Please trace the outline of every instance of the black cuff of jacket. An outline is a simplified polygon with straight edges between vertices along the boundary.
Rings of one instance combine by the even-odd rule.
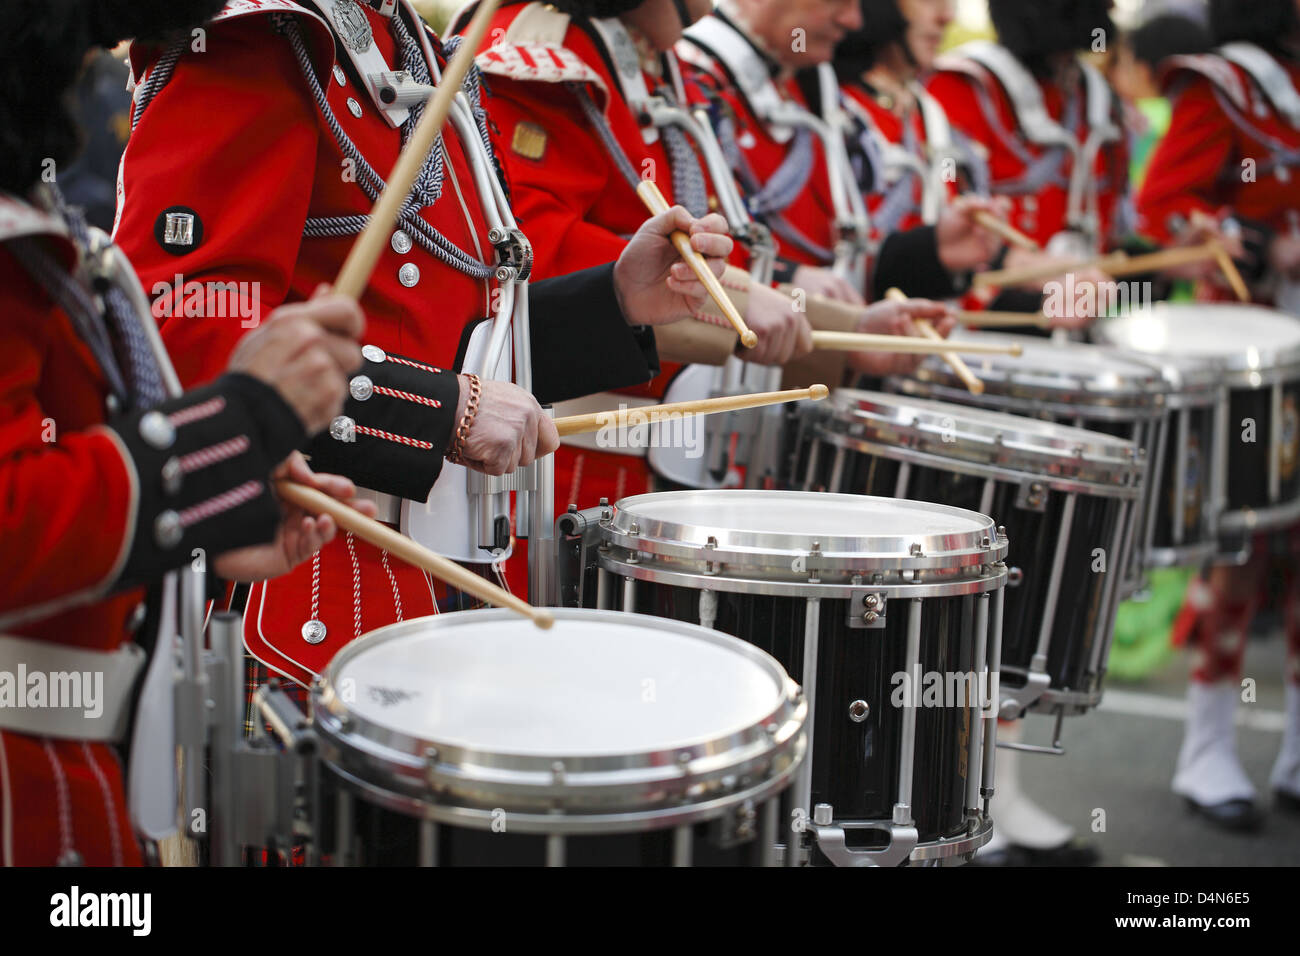
[[[1000,291],[986,307],[990,311],[1018,312],[1042,314],[1044,306],[1044,295],[1038,292],[1017,288],[1008,288]],[[1052,333],[1050,329],[1032,327],[1016,328],[1015,334],[1033,337],[1050,337]]]
[[[1269,248],[1277,232],[1265,223],[1236,216],[1235,219],[1241,228],[1241,242],[1247,258],[1238,262],[1239,269],[1244,279],[1251,284],[1264,280],[1269,271]]]
[[[302,442],[306,434],[295,414],[274,389],[244,374],[227,374],[208,387],[191,391],[148,412],[135,412],[112,423],[133,463],[138,486],[133,544],[116,588],[136,586],[194,560],[196,550],[209,561],[229,550],[272,541],[282,514],[269,485],[270,472]]]
[[[344,475],[362,487],[423,503],[438,478],[456,423],[455,417],[459,402],[459,380],[454,373],[368,345],[363,350],[365,365],[349,382],[349,395],[341,415],[306,447],[314,471]]]
[[[957,283],[939,259],[936,229],[932,226],[922,226],[913,229],[890,234],[881,245],[872,279],[872,300],[880,300],[890,288],[898,288],[909,297],[941,300],[959,294]]]
[[[609,390],[646,384],[661,371],[652,327],[629,325],[620,307],[614,285],[614,264],[608,264],[530,284],[529,307],[533,368],[533,392],[539,403],[550,404]]]
[[[789,260],[777,257],[774,262],[772,275],[774,283],[783,284],[788,284],[794,282],[794,274],[800,264]]]

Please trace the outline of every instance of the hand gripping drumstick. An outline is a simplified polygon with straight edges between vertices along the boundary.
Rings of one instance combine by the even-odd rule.
[[[976,210],[971,217],[979,225],[988,231],[998,236],[1011,245],[1031,251],[1039,251],[1041,247],[1037,241],[985,210]]]
[[[955,352],[946,351],[940,354],[944,360],[972,394],[983,394],[984,384]],[[942,342],[946,341],[934,328],[928,320],[912,318],[913,322],[920,330],[926,338]],[[908,297],[895,287],[886,291],[886,298],[895,301],[906,302]]]
[[[320,491],[298,483],[281,480],[275,486],[277,494],[283,499],[302,508],[312,514],[327,514],[334,518],[339,527],[413,565],[426,571],[435,577],[487,603],[513,610],[528,618],[541,629],[548,629],[555,623],[552,614],[545,609],[535,607],[446,558],[439,555],[381,523],[362,514]]]
[[[1252,302],[1249,290],[1234,261],[1218,240],[1213,240],[1207,244],[1213,248],[1215,257],[1221,271],[1232,287],[1239,300],[1244,303]]]
[[[483,0],[460,45],[430,98],[419,124],[395,165],[362,233],[352,248],[334,284],[334,292],[359,300],[389,239],[404,203],[444,125],[454,100],[477,53],[500,0]]]
[[[753,348],[757,343],[757,336],[747,325],[701,254],[692,247],[688,236],[680,230],[674,230],[670,237],[680,256],[691,268],[704,285],[711,299],[740,336],[741,343],[747,348]],[[668,211],[670,207],[655,183],[650,180],[642,180],[637,189],[637,194],[652,215],[660,215]]]
[[[634,409],[621,409],[557,418],[554,423],[560,437],[596,432],[606,427],[625,428],[629,426],[629,416],[644,416],[644,421],[633,421],[631,425],[650,424],[669,415],[711,414],[802,400],[821,401],[830,393],[825,385],[817,384],[807,388],[680,402]]]
[[[1017,344],[1006,345],[982,342],[954,342],[943,339],[945,347],[939,348],[930,338],[853,332],[834,329],[814,329],[812,336],[814,350],[849,351],[873,351],[914,354],[941,354],[950,350],[962,354],[1003,354],[1019,357],[1024,350]],[[807,297],[806,306],[810,319],[814,319],[814,310],[837,325],[849,327],[854,326],[866,307],[838,301],[815,294]],[[966,322],[968,317],[994,315],[1002,318],[994,323],[1025,325],[1036,324],[1033,314],[1007,313],[958,312],[959,321]],[[793,297],[796,291],[794,286],[782,283],[777,290],[788,297]],[[1045,325],[1046,317],[1039,314],[1038,319]]]

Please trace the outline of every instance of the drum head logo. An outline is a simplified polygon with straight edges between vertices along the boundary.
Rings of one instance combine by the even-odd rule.
[[[1283,399],[1279,446],[1278,453],[1280,478],[1288,482],[1296,473],[1297,460],[1300,456],[1300,414],[1297,410],[1297,403],[1295,394],[1288,394]]]

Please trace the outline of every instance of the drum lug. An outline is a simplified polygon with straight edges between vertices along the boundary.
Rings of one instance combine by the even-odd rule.
[[[1000,683],[999,690],[1001,697],[999,711],[999,718],[1009,720],[1018,719],[1024,710],[1036,702],[1050,688],[1051,678],[1047,673],[1039,670],[1031,670],[1026,676],[1026,684],[1022,687],[1010,688],[1004,683]]]
[[[1021,484],[1017,492],[1015,506],[1020,509],[1041,512],[1046,511],[1048,496],[1047,486],[1040,480],[1032,480]]]
[[[850,593],[846,624],[851,629],[883,629],[886,625],[886,599],[884,594],[866,589],[852,589]]]
[[[746,800],[730,812],[717,819],[710,825],[709,840],[715,846],[722,849],[727,849],[748,843],[755,839],[758,833],[758,814],[752,800]]]
[[[883,821],[855,822],[846,821],[840,824],[820,824],[814,821],[808,825],[823,855],[836,867],[894,867],[906,862],[919,842],[919,834],[915,825],[903,825]],[[851,829],[862,830],[877,830],[889,835],[889,843],[881,849],[860,850],[848,848],[846,838],[846,831]]]

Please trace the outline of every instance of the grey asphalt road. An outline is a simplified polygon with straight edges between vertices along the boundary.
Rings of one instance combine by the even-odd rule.
[[[1300,815],[1273,809],[1267,780],[1281,740],[1283,699],[1282,670],[1285,646],[1280,633],[1250,641],[1243,674],[1256,680],[1257,700],[1239,713],[1238,744],[1243,764],[1268,809],[1265,825],[1257,834],[1240,835],[1214,830],[1189,813],[1169,788],[1182,735],[1181,709],[1188,674],[1185,654],[1141,683],[1108,682],[1102,707],[1094,713],[1066,720],[1063,736],[1065,756],[1027,756],[1022,763],[1025,789],[1036,801],[1076,827],[1101,853],[1103,866],[1300,866]],[[1026,742],[1049,744],[1053,722],[1045,717],[1030,717],[1026,730]],[[1104,832],[1092,832],[1097,809],[1104,810]]]

